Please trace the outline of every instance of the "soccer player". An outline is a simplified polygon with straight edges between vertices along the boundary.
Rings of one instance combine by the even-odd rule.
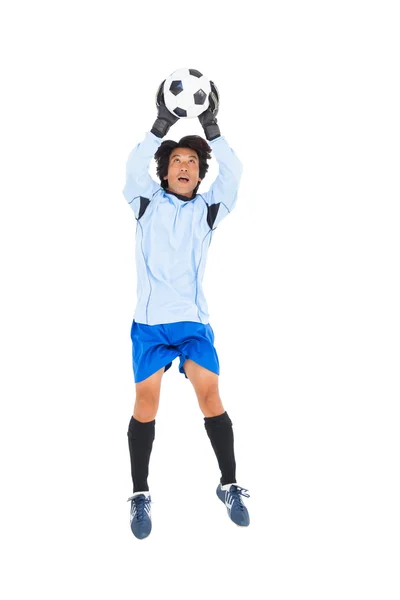
[[[136,220],[137,303],[131,330],[133,364],[136,392],[134,411],[129,424],[128,437],[133,487],[130,516],[132,533],[141,540],[151,533],[151,498],[147,480],[150,456],[155,435],[155,418],[158,409],[162,376],[171,367],[173,359],[180,357],[179,370],[193,385],[204,418],[205,428],[215,453],[221,473],[217,494],[226,507],[230,519],[239,526],[249,526],[249,514],[241,496],[249,497],[247,490],[237,484],[232,422],[224,408],[218,391],[219,363],[202,284],[208,250],[214,231],[223,218],[231,212],[236,203],[242,165],[220,132],[216,117],[219,107],[219,92],[212,81],[208,109],[198,117],[207,139],[194,135],[185,136],[178,142],[171,140],[161,141],[178,118],[165,107],[163,82],[158,89],[156,98],[157,116],[152,128],[130,154],[127,161],[126,182],[123,193],[134,212]],[[198,188],[208,169],[207,161],[212,150],[219,164],[219,174],[207,193],[199,193]],[[158,183],[147,173],[153,155],[157,164]]]

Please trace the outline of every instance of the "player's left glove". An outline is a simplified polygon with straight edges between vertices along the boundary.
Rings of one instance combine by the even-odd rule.
[[[209,108],[199,115],[198,118],[204,130],[205,135],[208,141],[211,141],[217,138],[221,135],[219,127],[217,123],[216,115],[217,115],[219,108],[219,93],[214,83],[210,79],[211,91],[209,97]]]
[[[160,138],[164,137],[171,127],[179,118],[170,112],[167,108],[165,104],[164,95],[164,87],[165,79],[160,85],[157,91],[156,96],[156,103],[158,114],[157,118],[152,127],[151,132],[155,135]]]

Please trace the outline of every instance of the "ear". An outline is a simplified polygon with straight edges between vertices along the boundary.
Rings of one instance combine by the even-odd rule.
[[[200,177],[198,180],[199,184],[202,180]]]
[[[167,175],[163,177],[163,180],[167,180],[168,179],[168,175]]]

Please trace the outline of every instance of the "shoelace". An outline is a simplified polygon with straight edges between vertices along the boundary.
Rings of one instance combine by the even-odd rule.
[[[128,501],[133,500],[135,504],[136,508],[136,519],[139,521],[143,520],[143,519],[145,515],[145,505],[149,505],[151,502],[150,498],[139,495],[137,496],[128,498]]]
[[[240,509],[243,510],[245,508],[241,498],[241,496],[248,497],[250,497],[250,494],[247,494],[248,490],[239,486],[235,485],[236,486],[232,487],[229,493],[233,495],[234,499],[238,501]]]

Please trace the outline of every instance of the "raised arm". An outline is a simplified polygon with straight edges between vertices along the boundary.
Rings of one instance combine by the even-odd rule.
[[[123,191],[123,195],[133,210],[137,219],[140,218],[140,209],[144,201],[150,202],[152,198],[161,186],[155,181],[151,177],[148,172],[151,161],[156,151],[161,144],[161,140],[152,133],[148,131],[143,141],[136,146],[129,155],[126,167],[126,182]]]
[[[153,180],[148,173],[149,169],[150,163],[154,155],[161,143],[161,139],[168,132],[170,128],[179,118],[169,112],[165,105],[163,90],[164,80],[158,88],[156,96],[157,118],[150,132],[146,133],[144,140],[135,147],[129,155],[126,167],[126,182],[123,191],[123,195],[133,210],[136,218],[139,219],[156,192],[161,188],[160,184]]]
[[[208,215],[207,220],[211,229],[214,229],[224,217],[232,211],[236,204],[239,186],[242,173],[242,164],[223,136],[221,135],[216,116],[219,109],[219,93],[214,83],[210,80],[211,86],[211,92],[209,98],[209,108],[198,117],[201,124],[204,130],[205,135],[219,164],[219,173],[209,190],[204,196],[208,207]]]

